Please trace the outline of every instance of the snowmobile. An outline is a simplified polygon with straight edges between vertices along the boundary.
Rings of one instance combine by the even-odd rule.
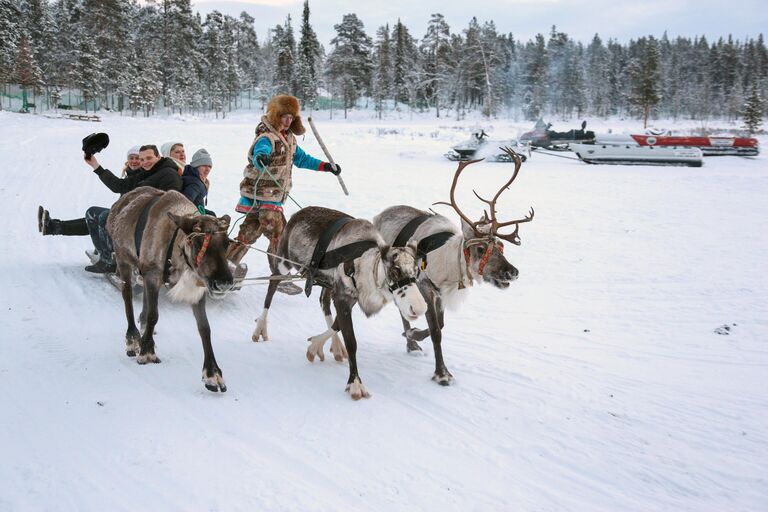
[[[557,132],[551,129],[551,123],[545,123],[540,118],[535,125],[533,130],[525,133],[520,136],[520,142],[528,143],[534,148],[540,148],[552,150],[568,150],[568,143],[590,143],[595,141],[595,133],[592,131],[586,131],[586,120],[581,123],[581,129],[575,129],[565,132]]]
[[[521,156],[521,160],[525,162],[530,154],[530,147],[526,144],[522,144],[517,141],[511,140],[498,140],[492,141],[488,139],[488,134],[481,129],[474,132],[469,140],[463,142],[456,145],[444,155],[451,161],[464,161],[479,158],[484,158],[490,162],[512,162],[511,157],[499,148],[503,147],[511,147]]]

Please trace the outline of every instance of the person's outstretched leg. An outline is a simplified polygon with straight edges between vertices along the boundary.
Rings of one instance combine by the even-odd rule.
[[[48,211],[39,205],[38,214],[38,227],[40,232],[44,235],[84,236],[89,234],[87,223],[85,218],[68,220],[52,219]]]

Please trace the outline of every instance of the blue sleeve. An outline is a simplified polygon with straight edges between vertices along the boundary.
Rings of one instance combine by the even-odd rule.
[[[293,161],[293,163],[296,167],[313,170],[319,170],[322,161],[306,153],[297,145]]]
[[[256,161],[256,156],[260,154],[264,154],[269,155],[272,153],[273,149],[272,145],[270,141],[267,137],[261,137],[256,143],[254,147],[252,158],[252,164],[257,170],[262,171]]]

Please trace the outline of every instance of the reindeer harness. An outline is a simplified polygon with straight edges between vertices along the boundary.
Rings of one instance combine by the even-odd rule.
[[[455,233],[448,231],[442,231],[430,235],[418,241],[416,252],[417,258],[421,259],[420,269],[425,270],[427,266],[427,254],[437,249],[446,243]],[[434,216],[433,214],[422,214],[410,220],[400,231],[392,244],[393,247],[404,247],[411,238],[419,226]]]
[[[335,235],[349,222],[355,218],[345,215],[332,222],[321,235],[317,242],[310,262],[307,268],[307,273],[305,289],[305,295],[310,296],[312,287],[315,283],[326,288],[330,288],[331,284],[327,282],[320,276],[315,276],[319,270],[328,270],[344,263],[344,273],[355,283],[355,271],[352,262],[371,249],[378,248],[378,243],[374,240],[364,240],[350,243],[329,251],[327,249]],[[385,281],[390,292],[416,282],[415,277],[407,277],[395,282]]]

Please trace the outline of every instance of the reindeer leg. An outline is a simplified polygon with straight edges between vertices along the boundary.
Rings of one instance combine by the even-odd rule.
[[[369,398],[370,394],[362,383],[358,373],[356,354],[357,344],[353,328],[351,313],[351,308],[348,298],[338,299],[334,293],[333,301],[337,313],[337,317],[333,327],[340,327],[349,357],[349,367],[350,373],[345,391],[350,393],[351,399],[356,400],[363,398]]]
[[[226,392],[227,388],[221,370],[217,364],[211,343],[210,328],[206,312],[206,298],[205,294],[192,308],[196,320],[204,351],[204,360],[202,374],[202,380],[205,386],[209,391],[216,392]]]
[[[417,342],[422,340],[427,336],[422,336],[423,330],[416,329],[411,327],[410,322],[401,315],[401,320],[403,325],[404,331],[402,334],[407,339],[407,352],[411,353],[415,352],[422,353],[422,349]]]
[[[407,339],[407,353],[419,353],[423,354],[422,350],[418,343],[428,337],[430,333],[428,328],[424,329],[412,328],[409,322],[401,315],[401,320],[405,331],[401,334]],[[422,294],[426,299],[433,290],[425,281],[421,281],[418,285]]]
[[[261,337],[265,341],[269,340],[267,328],[267,322],[269,309],[274,295],[279,284],[279,280],[270,280],[264,303],[264,308],[260,316],[256,321],[257,324],[251,338],[253,342],[258,342]],[[277,276],[280,275],[277,268],[277,258],[270,256],[268,256],[269,265],[273,276]]]
[[[144,276],[144,291],[147,323],[144,329],[140,342],[140,351],[137,357],[137,363],[141,364],[152,363],[161,363],[160,359],[155,355],[155,344],[153,336],[154,330],[159,317],[158,310],[158,300],[161,278],[159,272],[152,272]]]
[[[123,277],[122,296],[124,302],[126,318],[128,323],[125,340],[126,346],[126,355],[130,357],[135,357],[139,347],[140,333],[135,323],[133,301],[133,292],[130,279],[126,281]],[[119,273],[120,276],[132,276],[132,269],[131,265],[124,263],[118,261]]]
[[[274,294],[278,287],[279,281],[275,280],[271,280],[269,284],[264,304],[264,308],[261,314],[256,321],[256,327],[251,338],[253,342],[258,342],[262,337],[264,341],[269,341],[267,326],[268,314]]]
[[[330,310],[332,295],[331,289],[323,288],[320,295],[320,304],[326,320],[327,330],[320,334],[309,338],[310,344],[307,350],[307,359],[312,363],[317,356],[323,362],[324,358],[323,348],[326,341],[331,338],[333,339],[331,346],[331,352],[334,356],[335,360],[341,362],[347,355],[346,351],[341,340],[338,335],[338,330],[333,328],[333,318]]]
[[[453,377],[445,365],[443,358],[441,344],[442,335],[441,330],[443,323],[443,316],[442,305],[439,296],[433,291],[429,290],[425,296],[428,306],[426,317],[433,345],[435,360],[435,370],[432,379],[440,385],[447,386],[453,382]]]

